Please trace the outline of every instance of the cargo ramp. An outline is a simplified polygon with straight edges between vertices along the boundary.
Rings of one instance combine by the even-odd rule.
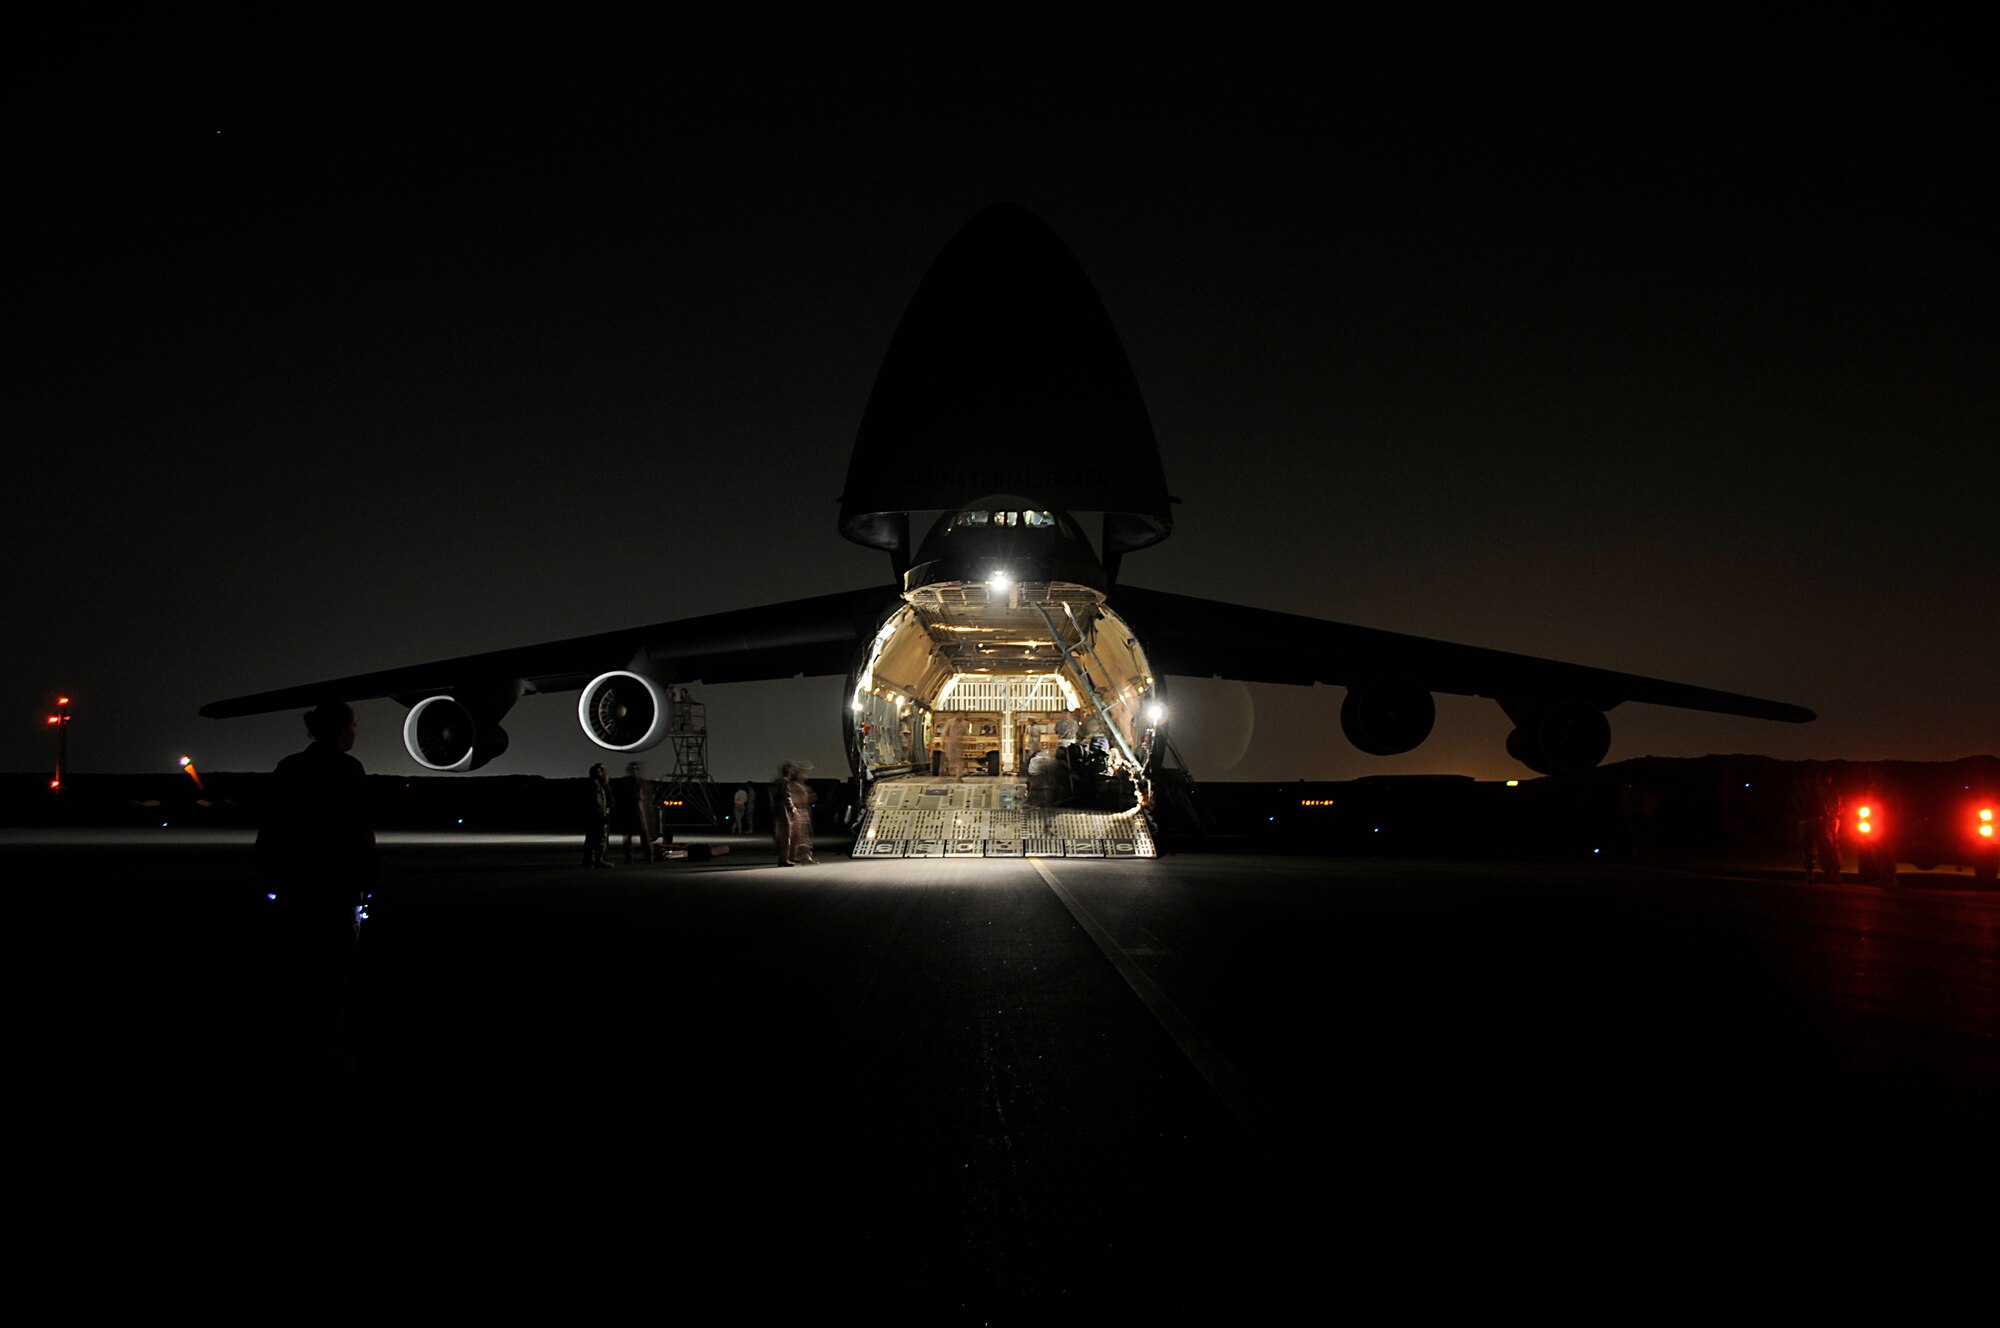
[[[1152,858],[1158,854],[1151,826],[1142,806],[1116,812],[1064,806],[1031,806],[1026,779],[1001,776],[954,779],[919,776],[881,780],[872,785],[852,853],[853,858],[913,858],[1048,857],[1111,859]]]

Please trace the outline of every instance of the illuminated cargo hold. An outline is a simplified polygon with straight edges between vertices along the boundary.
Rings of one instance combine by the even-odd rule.
[[[1145,811],[1149,766],[1163,736],[1164,700],[1136,635],[1107,604],[1100,569],[1086,539],[1067,515],[1003,494],[940,517],[904,580],[903,594],[866,645],[848,684],[847,738],[850,758],[868,793],[855,849],[856,856],[1153,856],[1153,842]]]

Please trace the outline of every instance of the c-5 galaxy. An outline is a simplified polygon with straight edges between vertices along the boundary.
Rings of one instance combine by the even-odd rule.
[[[1435,692],[1493,698],[1513,723],[1506,750],[1529,770],[1547,774],[1591,769],[1609,750],[1608,711],[1629,701],[1797,723],[1815,716],[1795,705],[1608,670],[1141,588],[1121,581],[1125,557],[1172,534],[1172,503],[1152,426],[1122,344],[1087,276],[1048,225],[1015,205],[995,205],[968,221],[932,264],[894,334],[860,424],[840,502],[839,533],[887,555],[892,578],[852,591],[404,667],[216,702],[201,712],[217,718],[388,696],[408,709],[402,732],[411,757],[432,772],[477,770],[506,751],[505,716],[522,697],[575,690],[578,722],[588,741],[614,753],[642,753],[672,732],[674,686],[845,674],[841,720],[863,807],[857,855],[1147,854],[1146,796],[1170,759],[1166,680],[1175,676],[1344,687],[1339,726],[1356,749],[1384,757],[1417,748],[1433,730]]]

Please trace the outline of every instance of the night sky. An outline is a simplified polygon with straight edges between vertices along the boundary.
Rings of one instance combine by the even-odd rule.
[[[266,769],[305,741],[297,715],[201,720],[203,702],[332,676],[886,582],[888,559],[838,538],[835,499],[880,356],[927,266],[964,220],[1003,199],[1036,211],[1075,252],[1125,341],[1179,504],[1175,536],[1125,562],[1131,583],[1703,684],[1816,708],[1802,727],[1630,705],[1614,711],[1611,755],[1943,760],[1998,751],[1993,83],[1964,33],[1817,30],[1759,44],[1740,33],[1375,33],[1211,21],[1199,8],[1120,5],[1095,18],[898,19],[886,8],[763,28],[383,29],[100,24],[47,33],[16,93],[18,424],[10,467],[1,770],[46,769],[54,744],[40,718],[58,689],[77,697],[72,770]],[[1432,740],[1405,758],[1365,758],[1338,737],[1339,690],[1170,681],[1178,741],[1198,777],[1257,780],[1427,771],[1512,777],[1497,705],[1443,696]],[[841,775],[838,678],[705,688],[719,777],[765,776],[786,756]],[[597,758],[566,694],[521,702],[498,773],[578,774]],[[371,771],[412,772],[393,702],[364,703],[357,753]]]

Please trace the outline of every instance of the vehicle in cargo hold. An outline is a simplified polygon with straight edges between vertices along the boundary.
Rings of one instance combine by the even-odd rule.
[[[643,752],[668,736],[671,686],[846,674],[842,714],[853,771],[869,789],[901,776],[917,839],[947,854],[971,810],[998,814],[1020,801],[1051,807],[1115,807],[1143,792],[1167,744],[1166,679],[1178,675],[1346,688],[1339,724],[1357,749],[1381,756],[1412,750],[1431,733],[1436,692],[1492,697],[1514,723],[1507,750],[1534,772],[1579,771],[1598,765],[1609,747],[1608,710],[1631,701],[1797,723],[1814,717],[1801,707],[1701,687],[1141,588],[1122,582],[1125,557],[1167,538],[1173,527],[1169,491],[1150,420],[1123,347],[1091,284],[1062,241],[1028,211],[1002,204],[978,214],[949,242],[921,283],[886,352],[855,440],[838,519],[842,536],[887,554],[892,577],[858,590],[376,672],[215,702],[201,713],[226,717],[386,696],[409,708],[402,731],[409,754],[429,771],[477,770],[506,751],[505,715],[525,695],[577,691],[577,721],[592,744],[617,753]],[[975,794],[959,786],[982,778],[998,781]],[[910,456],[950,459],[913,467]]]

